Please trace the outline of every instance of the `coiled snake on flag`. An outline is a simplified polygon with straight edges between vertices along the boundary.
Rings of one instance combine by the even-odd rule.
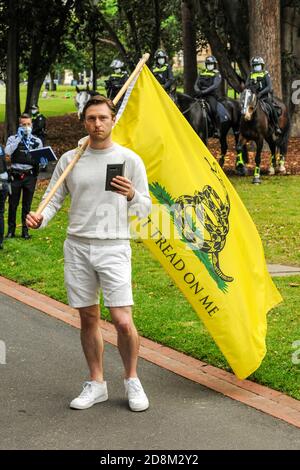
[[[183,237],[193,248],[201,251],[210,254],[213,267],[217,275],[226,282],[231,282],[233,278],[224,274],[220,269],[219,260],[219,254],[224,248],[226,241],[226,237],[229,231],[229,224],[230,202],[229,197],[222,179],[219,177],[217,168],[214,163],[214,169],[206,159],[215,175],[220,182],[224,189],[225,195],[224,203],[212,186],[208,185],[204,186],[203,191],[195,191],[194,196],[187,195],[183,195],[177,198],[175,202],[174,219],[176,226],[181,228],[181,232]],[[200,232],[195,225],[195,216],[197,221],[204,228]],[[188,208],[192,209],[192,217],[187,212]]]

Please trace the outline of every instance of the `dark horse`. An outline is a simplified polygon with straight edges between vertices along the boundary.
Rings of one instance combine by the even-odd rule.
[[[245,156],[247,159],[247,150],[246,143],[253,140],[256,144],[255,169],[254,174],[253,183],[257,184],[261,183],[260,176],[261,153],[263,146],[264,139],[268,144],[271,152],[271,160],[269,170],[269,175],[274,175],[277,163],[279,163],[279,173],[285,174],[286,170],[284,164],[285,158],[287,151],[290,123],[287,108],[283,102],[277,98],[274,98],[275,106],[280,111],[279,124],[282,134],[278,137],[274,135],[274,128],[268,117],[268,111],[266,103],[259,100],[256,95],[249,89],[245,89],[241,95],[241,99],[242,115],[240,129],[240,135],[238,145],[238,155],[236,165],[237,170],[240,175],[246,174],[245,164]],[[279,150],[279,157],[277,162],[277,153]]]
[[[207,146],[208,138],[213,136],[214,129],[210,115],[208,104],[204,98],[197,99],[186,94],[177,92],[174,96],[174,101],[192,127],[201,138],[205,145]],[[220,132],[221,156],[218,163],[223,167],[228,147],[227,140],[227,135],[231,127],[232,128],[235,138],[236,145],[238,141],[240,121],[241,115],[239,102],[229,98],[224,98],[221,102],[226,111],[226,120],[223,120],[220,126]]]

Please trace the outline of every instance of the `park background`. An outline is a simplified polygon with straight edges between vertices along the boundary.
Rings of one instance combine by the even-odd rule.
[[[75,81],[85,87],[87,81],[100,92],[104,92],[104,81],[110,72],[109,65],[114,58],[121,58],[130,72],[143,52],[150,52],[150,67],[157,47],[165,48],[173,65],[179,88],[190,94],[205,54],[211,52],[217,57],[221,73],[225,79],[224,90],[241,91],[241,78],[245,79],[249,69],[249,60],[252,55],[260,55],[264,57],[272,77],[276,94],[288,105],[292,121],[292,129],[286,164],[287,176],[264,177],[263,183],[258,188],[251,185],[249,178],[238,179],[234,174],[234,149],[232,139],[224,168],[249,211],[261,235],[268,263],[277,263],[300,266],[300,212],[299,205],[300,195],[299,176],[300,117],[299,104],[293,102],[293,92],[297,91],[300,67],[300,1],[257,0],[169,1],[83,0],[51,0],[44,2],[8,0],[0,2],[1,31],[0,36],[1,61],[0,70],[2,81],[0,92],[0,136],[3,143],[8,135],[15,132],[20,112],[29,111],[32,104],[39,104],[41,112],[47,117],[47,143],[52,146],[58,156],[77,145],[78,139],[84,135],[84,130],[74,110]],[[228,370],[228,365],[190,306],[159,265],[138,241],[133,241],[133,276],[136,306],[134,316],[140,334],[213,364]],[[27,242],[17,238],[6,243],[0,261],[0,274],[66,303],[66,295],[63,285],[63,258],[62,247],[67,221],[68,202],[50,226]],[[299,399],[299,361],[291,359],[295,356],[294,344],[300,339],[300,275],[274,279],[285,301],[268,314],[267,357],[251,379],[285,392]],[[47,182],[42,173],[33,207],[38,205]],[[72,71],[73,85],[62,85],[66,71]],[[218,156],[219,149],[215,139],[211,139],[208,146],[214,155]],[[265,150],[262,162],[263,169],[268,168],[269,154]],[[108,313],[104,310],[104,318],[108,318]]]

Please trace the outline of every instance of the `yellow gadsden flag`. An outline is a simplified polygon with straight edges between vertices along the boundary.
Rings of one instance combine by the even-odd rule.
[[[126,105],[114,129],[113,136],[115,141],[131,149],[141,156],[146,167],[153,204],[153,210],[150,217],[141,221],[137,227],[145,244],[160,262],[191,304],[204,323],[238,378],[244,379],[258,368],[266,352],[265,338],[267,325],[266,315],[269,310],[282,300],[267,271],[261,240],[253,222],[235,190],[213,157],[146,66],[144,66],[131,91],[125,98]]]

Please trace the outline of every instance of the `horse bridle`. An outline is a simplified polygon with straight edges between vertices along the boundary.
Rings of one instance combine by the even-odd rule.
[[[185,114],[193,108],[193,106],[194,106],[201,101],[201,99],[197,99],[197,97],[194,102],[184,111],[182,112],[183,116]]]
[[[245,91],[244,106],[243,104],[242,114],[245,115],[246,113],[246,103],[247,105],[247,109],[249,108],[250,104],[249,102],[248,104],[247,94],[251,96],[252,95],[257,96],[251,90],[247,88]],[[253,114],[256,110],[258,104],[258,100],[256,96],[256,101],[255,105],[251,114]]]

